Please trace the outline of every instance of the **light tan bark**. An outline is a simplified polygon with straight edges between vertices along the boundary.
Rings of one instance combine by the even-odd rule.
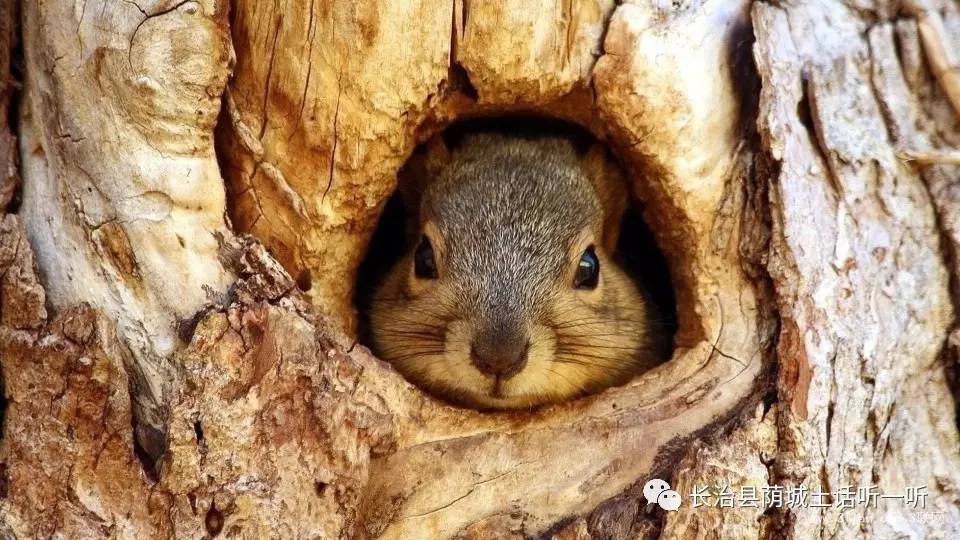
[[[87,301],[116,322],[118,331],[132,354],[139,414],[144,422],[158,428],[179,374],[168,358],[179,347],[175,325],[212,301],[219,301],[233,277],[217,261],[218,237],[230,237],[225,220],[224,190],[214,154],[212,133],[232,52],[226,22],[226,4],[212,0],[200,2],[103,2],[25,2],[21,4],[26,80],[19,124],[23,182],[23,205],[19,211],[43,273],[50,303],[59,308]]]
[[[26,78],[19,127],[24,203],[0,228],[0,352],[9,402],[0,454],[0,531],[19,537],[353,537],[764,538],[954,536],[960,533],[960,443],[948,378],[956,369],[957,245],[957,165],[911,165],[897,158],[900,151],[936,152],[960,147],[957,119],[926,63],[916,22],[884,5],[854,6],[817,1],[794,6],[713,0],[673,4],[645,2],[336,2],[235,0],[230,7],[215,1],[145,2],[29,2],[23,8]],[[680,328],[671,362],[599,395],[530,412],[486,414],[452,407],[424,394],[354,341],[353,281],[399,167],[416,146],[457,119],[513,111],[533,112],[578,122],[611,146],[622,160],[675,280]],[[666,478],[686,495],[695,485],[802,485],[815,489],[877,484],[887,493],[922,484],[929,490],[927,516],[891,502],[874,509],[692,508],[666,514],[646,507],[640,488],[649,477]],[[937,5],[945,28],[960,29],[956,5]]]

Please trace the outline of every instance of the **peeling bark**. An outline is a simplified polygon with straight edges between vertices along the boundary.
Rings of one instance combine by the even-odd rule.
[[[861,535],[887,538],[908,534],[936,537],[956,536],[960,522],[956,496],[960,458],[956,424],[946,419],[954,409],[940,356],[955,317],[949,294],[948,252],[955,250],[956,237],[943,239],[936,211],[944,208],[944,194],[931,191],[923,176],[947,172],[956,181],[957,168],[937,167],[922,175],[897,159],[897,147],[926,147],[936,129],[935,121],[919,118],[918,100],[900,72],[890,23],[870,24],[844,6],[823,3],[797,9],[758,4],[754,8],[757,65],[762,79],[760,133],[779,171],[771,180],[771,206],[774,210],[769,267],[774,282],[782,324],[778,347],[781,442],[774,470],[778,482],[826,490],[847,485],[878,485],[884,493],[903,493],[907,486],[928,486],[931,493],[928,510],[940,516],[933,522],[895,502],[874,508],[794,510],[784,516],[786,532],[796,537]]]

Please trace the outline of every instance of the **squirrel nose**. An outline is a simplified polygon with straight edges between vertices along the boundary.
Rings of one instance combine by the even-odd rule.
[[[475,339],[471,345],[471,359],[475,366],[482,372],[505,379],[514,376],[522,370],[527,361],[529,346],[529,342],[526,338],[520,339],[506,339],[494,337],[493,339]]]

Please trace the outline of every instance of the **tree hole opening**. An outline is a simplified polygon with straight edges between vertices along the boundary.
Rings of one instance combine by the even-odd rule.
[[[358,273],[356,304],[360,315],[360,341],[369,346],[374,353],[397,366],[376,343],[376,303],[385,298],[402,303],[407,290],[397,295],[376,292],[394,275],[390,272],[403,261],[413,261],[426,237],[413,215],[419,209],[411,208],[409,178],[417,159],[422,159],[432,142],[428,142],[418,147],[398,174],[401,184],[385,206]],[[642,291],[643,298],[654,307],[646,313],[645,330],[658,336],[644,352],[649,362],[646,367],[631,374],[638,375],[669,359],[673,349],[673,339],[678,327],[676,299],[668,263],[643,215],[643,202],[625,194],[630,199],[619,225],[620,234],[611,258],[616,268]],[[468,138],[478,133],[504,134],[525,140],[560,136],[571,141],[578,155],[584,155],[598,144],[597,139],[580,127],[552,119],[524,117],[466,120],[448,128],[439,136],[450,153],[456,153]],[[611,327],[586,319],[567,321],[563,326],[580,326],[584,331],[572,339],[556,338],[570,344],[592,363],[613,362],[620,359],[611,351],[629,348],[610,337]],[[442,383],[435,384],[408,378],[412,382],[434,395],[455,403],[481,409],[526,408],[518,402],[503,406],[465,398]],[[452,339],[435,336],[430,343],[406,341],[408,351],[399,353],[402,358],[423,351],[425,361],[440,366],[448,359],[441,349],[450,350]],[[397,330],[412,338],[440,330],[433,320],[432,308],[412,307],[402,317],[426,323],[422,328],[405,328]],[[631,318],[625,314],[640,313],[640,309],[616,311],[623,307],[618,297],[592,300],[593,317]],[[438,369],[479,369],[474,375],[481,376],[476,358],[476,337],[466,346],[471,352]],[[516,348],[520,355],[526,355],[528,364],[543,360],[542,351],[526,336],[520,336],[517,341],[528,340]],[[506,350],[510,356],[510,334],[502,330],[491,342],[496,355]],[[569,366],[582,362],[575,354],[561,354],[561,345],[554,345],[555,360]],[[494,386],[513,379],[514,375],[505,370],[506,374],[494,371],[482,373]],[[577,381],[589,393],[625,383],[631,376],[611,384],[598,384],[594,388],[590,382]],[[619,161],[607,148],[606,155],[622,171]],[[613,272],[602,263],[600,272]],[[453,336],[454,347],[461,336]],[[451,324],[442,331],[453,332]],[[541,207],[530,201],[529,208]],[[544,369],[543,373],[548,376],[552,369]],[[628,185],[634,180],[625,175]],[[397,355],[398,350],[385,351]],[[544,251],[553,248],[544,244]],[[627,185],[624,192],[632,193]]]
[[[318,497],[323,497],[327,489],[328,485],[326,482],[320,481],[319,480],[314,483],[315,492]]]

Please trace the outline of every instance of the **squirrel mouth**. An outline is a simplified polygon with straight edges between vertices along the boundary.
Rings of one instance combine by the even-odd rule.
[[[499,376],[495,376],[494,381],[493,387],[490,393],[491,397],[498,398],[504,398],[503,394],[502,383],[503,379]]]

